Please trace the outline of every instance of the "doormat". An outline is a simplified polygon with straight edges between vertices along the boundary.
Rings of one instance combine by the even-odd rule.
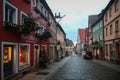
[[[36,75],[45,75],[49,74],[49,72],[37,72]]]

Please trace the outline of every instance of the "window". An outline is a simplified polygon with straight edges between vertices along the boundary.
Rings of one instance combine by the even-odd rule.
[[[111,35],[113,30],[112,31],[113,28],[111,24],[110,26],[110,31],[109,29],[110,33]]]
[[[107,13],[105,13],[105,21],[107,21]]]
[[[41,13],[44,14],[44,9],[42,5],[41,8]]]
[[[45,30],[44,26],[41,26],[40,29],[39,29],[34,33],[37,33],[39,35],[43,34]]]
[[[119,3],[118,0],[115,2],[115,7],[114,5],[115,9],[115,12],[118,11],[119,7]]]
[[[109,11],[109,17],[113,16],[112,15],[112,8],[110,8]]]
[[[35,7],[39,8],[38,7],[39,5],[38,0],[35,0],[35,5],[34,3]]]
[[[28,15],[23,12],[21,12],[21,25],[23,25],[25,21],[25,19],[27,16]]]
[[[44,33],[45,29],[43,25],[40,29],[40,32],[41,34]]]
[[[19,65],[20,69],[23,68],[27,67],[30,63],[30,45],[22,44],[20,44],[19,51],[20,49],[19,58]]]
[[[49,12],[45,11],[45,17],[48,18],[48,13]]]
[[[119,21],[116,21],[115,24],[115,32],[119,32]]]
[[[103,40],[103,36],[102,31],[99,36],[99,40],[102,41]]]
[[[17,24],[17,8],[15,7],[11,4],[9,2],[5,1],[4,12],[5,13],[4,17],[4,21],[13,23]]]
[[[108,34],[108,28],[106,28],[106,37]]]

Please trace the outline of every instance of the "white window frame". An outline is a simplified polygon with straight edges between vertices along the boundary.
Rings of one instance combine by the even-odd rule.
[[[3,55],[4,47],[2,46],[6,45],[10,45],[14,46],[14,52],[13,55],[14,53],[13,57],[17,59],[14,59],[13,63],[14,61],[13,66],[13,73],[18,73],[18,43],[10,42],[1,42],[1,79],[4,80],[4,68],[3,57],[4,53]]]
[[[19,70],[21,70],[25,68],[30,66],[30,44],[26,44],[20,43],[19,46],[19,54],[20,54],[20,46],[28,46],[28,65],[26,65],[20,68],[20,57],[19,60]],[[20,56],[20,55],[19,55],[19,56]]]
[[[46,28],[44,26],[40,25],[40,29],[39,29],[35,32],[38,34],[43,34]]]
[[[6,11],[5,13],[5,8],[6,4],[13,8],[14,10],[15,8],[15,11],[13,23],[18,24],[18,8],[17,8],[13,5],[7,1],[5,0],[3,0],[3,21],[4,23],[6,16],[5,15]]]
[[[40,9],[42,14],[44,15],[45,11],[44,13],[44,9],[43,5],[41,5],[41,9]]]
[[[34,7],[37,7],[37,1],[39,0],[34,0],[35,2],[34,3]]]
[[[22,19],[23,21],[22,16],[23,15],[27,17],[28,15],[22,11],[21,10],[20,17],[20,23],[22,26]]]

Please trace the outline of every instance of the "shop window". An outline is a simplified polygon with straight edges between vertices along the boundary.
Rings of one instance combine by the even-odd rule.
[[[30,45],[20,45],[20,49],[19,60],[19,67],[22,68],[23,68],[29,65],[30,61],[29,62],[30,56],[29,57],[30,54],[29,49],[30,51],[29,46]]]
[[[12,58],[12,47],[6,46],[4,48],[4,63],[8,63],[11,62]]]

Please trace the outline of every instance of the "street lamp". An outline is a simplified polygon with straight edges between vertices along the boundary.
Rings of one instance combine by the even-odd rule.
[[[58,19],[60,20],[58,21],[56,22],[60,22],[62,19],[63,18],[67,15],[65,15],[61,16],[60,11],[57,15],[57,13],[55,13],[55,17],[53,18]]]

